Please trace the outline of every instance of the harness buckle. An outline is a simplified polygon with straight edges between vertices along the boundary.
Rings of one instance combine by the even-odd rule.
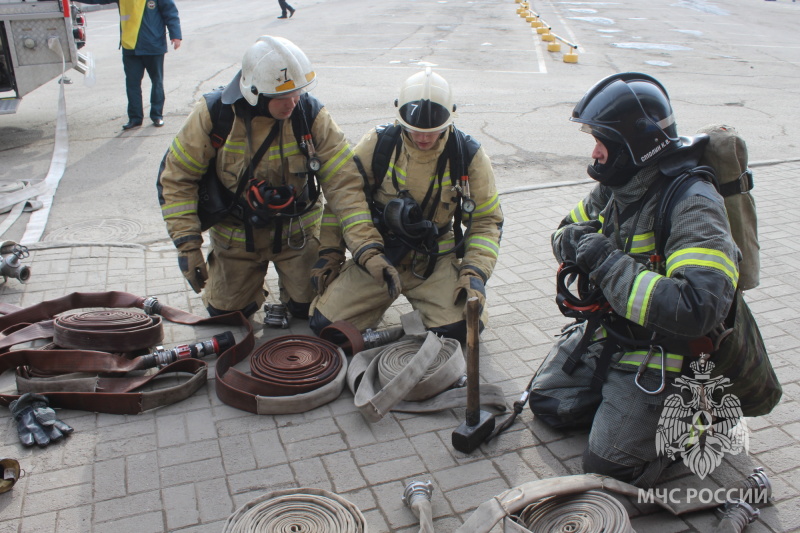
[[[634,380],[637,387],[648,395],[658,395],[665,389],[666,383],[666,354],[664,348],[660,345],[651,345],[644,359],[638,369]],[[650,359],[652,358],[655,348],[660,349],[661,361],[661,383],[658,389],[654,390],[649,390],[642,386],[639,380],[646,370]]]

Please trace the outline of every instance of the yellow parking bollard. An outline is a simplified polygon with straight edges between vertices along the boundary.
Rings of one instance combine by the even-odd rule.
[[[537,27],[536,30],[537,34],[545,34],[550,32],[550,28],[545,26],[541,26],[543,27]]]
[[[554,41],[548,44],[547,49],[550,52],[559,52],[561,51],[561,47],[560,43]],[[543,35],[543,39],[544,41],[544,37]]]
[[[541,35],[541,37],[542,41],[549,42],[555,41],[555,36],[551,33],[546,33]]]
[[[563,58],[564,63],[578,63],[577,47],[571,47],[569,52],[564,53]]]

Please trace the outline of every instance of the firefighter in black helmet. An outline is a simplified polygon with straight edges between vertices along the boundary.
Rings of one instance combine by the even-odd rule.
[[[739,252],[730,235],[723,201],[711,184],[705,182],[678,203],[671,216],[671,229],[663,262],[656,259],[653,222],[664,185],[684,166],[691,163],[695,140],[678,135],[674,114],[665,88],[655,78],[638,72],[610,75],[591,88],[573,109],[571,120],[592,136],[595,143],[587,173],[600,183],[565,217],[552,239],[553,253],[559,262],[577,269],[599,293],[604,304],[577,321],[556,343],[535,376],[529,405],[539,419],[557,428],[590,427],[589,441],[583,457],[584,471],[611,476],[644,488],[654,485],[672,457],[663,446],[664,423],[661,417],[666,398],[681,390],[671,385],[689,368],[683,365],[698,355],[695,340],[702,338],[723,322],[734,298],[738,277]]]

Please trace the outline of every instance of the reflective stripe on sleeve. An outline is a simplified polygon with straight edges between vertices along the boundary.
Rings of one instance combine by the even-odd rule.
[[[638,234],[633,237],[632,246],[630,252],[633,253],[649,253],[655,251],[655,239],[654,232],[647,232],[642,234]]]
[[[197,201],[187,201],[185,202],[179,202],[162,206],[162,215],[165,220],[188,214],[197,214]]]
[[[492,239],[482,236],[470,236],[467,240],[467,249],[472,248],[477,248],[489,252],[492,256],[497,257],[499,253],[499,245]]]
[[[574,223],[583,222],[590,220],[589,216],[586,212],[585,207],[582,200],[570,213],[570,217]]]
[[[671,276],[674,271],[679,268],[689,266],[697,266],[717,269],[724,273],[731,281],[735,287],[738,283],[739,273],[737,266],[722,252],[717,250],[705,248],[687,248],[678,251],[672,254],[667,258],[666,265],[666,275]]]
[[[499,205],[499,196],[496,192],[492,197],[485,202],[477,206],[473,214],[473,217],[478,218],[488,215],[492,214],[496,210]]]
[[[223,151],[240,155],[244,155],[245,151],[245,142],[237,142],[226,140],[226,141],[223,147]]]
[[[331,177],[337,173],[340,168],[350,160],[351,160],[354,154],[347,143],[337,154],[326,162],[322,167],[319,173],[321,183],[327,182]]]
[[[372,219],[370,211],[362,211],[348,216],[341,220],[341,225],[343,230],[347,230],[357,225],[368,223],[371,223]]]
[[[663,276],[657,273],[649,271],[644,271],[637,275],[634,280],[631,292],[628,299],[625,315],[626,318],[640,325],[644,325],[647,315],[647,307],[652,293],[657,282],[661,280]]]
[[[170,147],[170,153],[174,156],[178,163],[189,171],[195,174],[201,175],[205,173],[208,167],[207,165],[204,165],[193,158],[186,152],[179,140],[176,137]]]

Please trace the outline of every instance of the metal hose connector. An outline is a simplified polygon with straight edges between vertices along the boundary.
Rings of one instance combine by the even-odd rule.
[[[282,304],[265,304],[264,309],[265,313],[264,324],[273,327],[279,327],[286,330],[289,326],[288,313],[287,307]]]
[[[409,507],[420,520],[420,526],[419,533],[433,533],[434,531],[432,520],[432,514],[431,501],[433,490],[433,486],[430,480],[425,482],[419,481],[412,481],[406,485],[402,499],[405,505]]]
[[[715,529],[713,533],[741,533],[747,525],[755,521],[760,516],[760,511],[743,500],[727,501],[721,509],[721,521]]]
[[[402,325],[379,330],[373,330],[368,327],[362,335],[365,349],[374,348],[388,344],[397,340],[403,336],[404,331]]]

